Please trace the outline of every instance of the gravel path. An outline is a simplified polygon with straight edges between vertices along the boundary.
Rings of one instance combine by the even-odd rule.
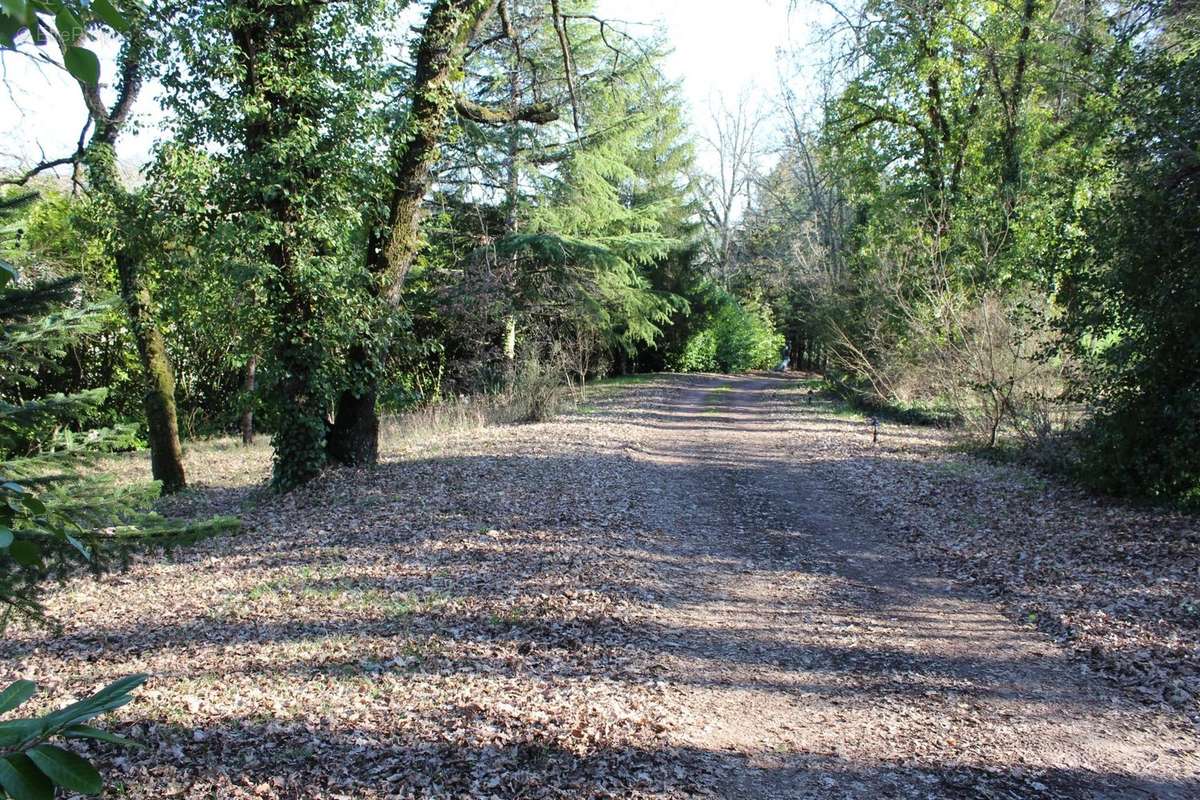
[[[914,429],[887,431],[888,446],[871,447],[868,430],[791,380],[769,377],[668,376],[600,398],[557,422],[392,439],[375,471],[336,471],[305,491],[278,498],[261,493],[270,455],[265,447],[197,446],[188,456],[197,488],[174,504],[191,514],[241,510],[247,532],[133,560],[130,570],[101,581],[71,580],[51,598],[63,632],[14,630],[0,646],[0,679],[31,678],[65,699],[127,672],[150,671],[154,679],[108,724],[148,745],[144,750],[93,752],[111,779],[110,796],[138,798],[1022,798],[1199,798],[1198,730],[1181,708],[1143,702],[1087,668],[1043,631],[1013,622],[1013,611],[939,575],[878,506],[880,487],[904,477],[896,453],[927,453],[930,433]]]

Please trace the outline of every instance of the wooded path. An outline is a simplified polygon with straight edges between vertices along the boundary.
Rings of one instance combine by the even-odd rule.
[[[1109,680],[1008,607],[949,577],[883,508],[952,511],[918,517],[926,543],[964,512],[949,502],[970,488],[934,431],[885,425],[875,446],[868,426],[794,378],[663,375],[635,386],[594,391],[579,409],[553,422],[447,431],[391,430],[380,468],[332,471],[308,488],[281,497],[264,491],[271,451],[219,442],[191,446],[189,469],[201,485],[165,508],[172,513],[241,513],[246,533],[137,557],[129,570],[98,581],[74,579],[49,599],[63,632],[16,631],[0,645],[0,678],[28,677],[64,696],[140,670],[154,676],[107,724],[147,745],[144,749],[92,752],[122,798],[247,798],[968,798],[982,800],[1200,798],[1197,728],[1186,707],[1168,705],[1163,690]],[[1062,505],[1048,489],[1023,490],[988,471],[977,508],[1002,508],[1011,493]],[[1113,590],[1148,603],[1158,584],[1130,581],[1120,567]],[[1053,591],[1066,614],[1098,568]],[[1020,508],[1049,536],[1060,523],[1032,501]],[[1012,529],[982,515],[968,520],[974,531]],[[963,551],[960,561],[981,574],[977,556]],[[1023,546],[1009,537],[1003,554]]]
[[[670,670],[671,694],[680,717],[679,741],[693,747],[732,755],[724,789],[729,797],[1069,797],[1073,798],[1200,797],[1194,742],[1155,714],[1126,701],[1114,687],[1089,682],[1044,635],[1009,621],[997,609],[918,563],[845,499],[845,460],[828,458],[831,437],[870,438],[867,426],[833,428],[824,411],[778,395],[779,379],[722,378],[704,382],[643,413],[652,432],[638,452],[648,483],[663,488],[652,511],[671,535],[671,557],[678,565],[661,591],[668,599],[656,613]]]

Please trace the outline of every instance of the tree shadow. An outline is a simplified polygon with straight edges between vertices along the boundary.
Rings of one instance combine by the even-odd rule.
[[[734,445],[710,455],[668,439],[629,454],[613,442],[559,446],[534,453],[405,458],[368,470],[337,470],[300,494],[267,497],[246,513],[244,535],[200,543],[109,588],[59,639],[27,634],[5,640],[0,651],[9,663],[53,663],[79,682],[148,667],[164,699],[138,713],[149,756],[125,756],[131,783],[147,797],[178,781],[197,797],[266,784],[265,796],[468,796],[761,796],[780,783],[796,787],[791,797],[1100,797],[1130,777],[1068,768],[1031,770],[1008,763],[963,764],[930,756],[914,763],[852,762],[836,755],[767,753],[748,766],[743,755],[679,744],[651,727],[622,728],[596,739],[576,734],[561,709],[503,712],[496,687],[616,687],[634,693],[666,674],[677,687],[738,689],[866,708],[888,698],[914,704],[950,694],[984,704],[1019,707],[1028,718],[1068,713],[1107,724],[1114,698],[1075,675],[1064,654],[998,648],[1012,629],[995,619],[947,603],[970,594],[928,579],[894,550],[862,533],[849,555],[843,543],[857,528],[824,488],[869,463],[869,456],[794,464],[784,455]],[[186,685],[224,692],[273,683],[329,690],[332,706],[311,713],[218,719],[164,710]],[[420,718],[417,727],[358,721],[352,698],[385,680],[444,686],[467,674],[486,696],[396,712]],[[820,628],[779,636],[809,613],[831,627],[866,614],[927,638],[931,650],[862,644]],[[711,414],[684,398],[662,406],[674,429],[776,429],[726,413]],[[781,594],[751,602],[738,594],[739,580],[819,587],[826,595]],[[683,620],[679,612],[712,607],[745,620],[738,628]],[[1195,784],[1147,779],[1128,791],[1158,791],[1164,797],[1194,796]],[[706,582],[713,574],[739,578]]]

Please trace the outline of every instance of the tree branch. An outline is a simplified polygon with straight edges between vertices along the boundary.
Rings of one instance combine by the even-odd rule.
[[[82,154],[77,152],[66,157],[43,161],[14,177],[0,178],[0,185],[21,186],[26,184],[35,177],[42,173],[57,167],[77,164]]]
[[[461,117],[481,124],[498,125],[516,122],[530,122],[536,124],[545,124],[559,120],[559,115],[548,102],[534,103],[509,109],[486,106],[459,96],[455,101],[455,109]]]
[[[567,86],[571,101],[574,130],[579,133],[581,128],[577,95],[575,84],[573,65],[570,50],[570,45],[561,9],[559,0],[551,0],[551,5],[554,25],[563,59],[563,63]]]

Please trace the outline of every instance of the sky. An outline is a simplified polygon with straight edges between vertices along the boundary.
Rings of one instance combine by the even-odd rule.
[[[680,79],[697,130],[703,135],[710,129],[709,109],[723,99],[732,105],[743,94],[755,104],[774,94],[779,84],[778,49],[810,41],[816,4],[802,2],[793,10],[791,0],[598,0],[598,15],[641,25],[663,25],[673,50],[664,67],[669,77]],[[76,88],[63,72],[35,65],[30,59],[5,52],[0,58],[4,86],[0,86],[0,168],[67,155],[73,150],[86,116]],[[147,98],[138,109],[142,130],[122,138],[118,154],[124,162],[134,164],[144,161],[157,134],[153,98]]]
[[[805,30],[793,30],[793,20],[803,22],[804,12],[789,13],[790,0],[627,0],[599,0],[599,14],[610,19],[664,26],[673,51],[667,59],[665,69],[669,76],[682,80],[684,93],[697,124],[703,126],[707,120],[709,107],[723,97],[731,104],[741,94],[750,95],[752,101],[773,94],[779,82],[778,50],[787,46],[792,37],[799,42],[807,37]]]

